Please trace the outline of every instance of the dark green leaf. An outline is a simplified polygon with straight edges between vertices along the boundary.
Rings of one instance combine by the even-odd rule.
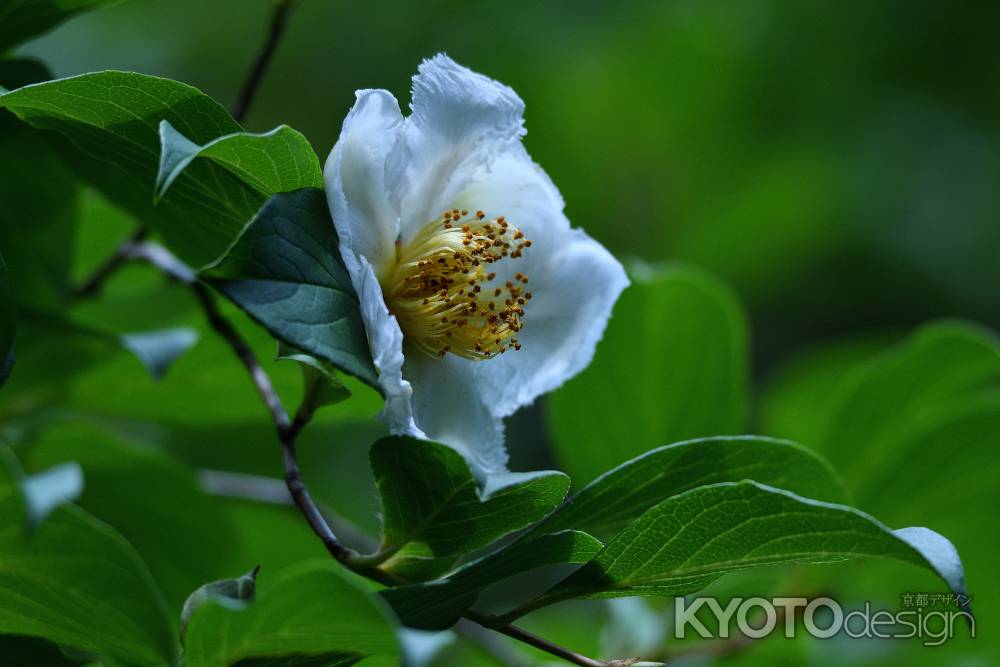
[[[369,656],[398,659],[398,647],[390,615],[378,598],[348,576],[341,565],[330,560],[304,562],[261,580],[256,601],[240,611],[226,606],[213,599],[200,606],[189,620],[185,635],[185,667],[225,667],[251,658],[273,658],[327,656],[332,664],[351,664],[350,659],[359,660]]]
[[[187,624],[195,612],[208,601],[216,602],[227,609],[240,610],[244,609],[256,599],[256,579],[260,568],[258,566],[240,577],[220,580],[204,584],[193,592],[186,600],[181,611],[180,628],[180,638],[183,643]]]
[[[24,531],[25,509],[9,451],[0,463],[0,515],[3,519],[3,528],[0,532],[0,633],[38,637],[98,656],[104,655],[124,664],[173,666],[175,646],[170,623],[162,597],[147,569],[133,549],[116,531],[76,506],[66,505],[59,508],[30,536]]]
[[[222,106],[193,87],[165,79],[133,73],[106,71],[51,81],[25,87],[0,95],[0,105],[35,127],[59,131],[85,154],[73,160],[82,176],[96,184],[106,195],[134,213],[136,217],[154,224],[172,250],[190,265],[201,266],[219,257],[264,202],[264,195],[209,159],[191,164],[176,180],[169,195],[155,207],[151,205],[160,157],[159,122],[166,119],[193,141],[201,144],[243,130]]]
[[[844,502],[845,496],[837,476],[823,459],[796,443],[755,436],[709,438],[678,443],[655,449],[604,474],[573,496],[571,502],[566,503],[533,530],[537,533],[575,528],[602,535],[619,529],[662,500],[700,486],[724,482],[736,482],[748,479],[823,501]]]
[[[268,195],[310,187],[323,188],[323,178],[318,159],[307,139],[300,133],[284,125],[264,134],[237,133],[220,137],[202,145],[196,144],[175,129],[167,120],[160,122],[161,155],[156,182],[156,197],[162,197],[182,172],[198,157],[207,158],[222,166],[263,194]]]
[[[901,344],[862,367],[845,381],[833,403],[818,447],[826,454],[851,487],[885,462],[892,455],[901,433],[913,419],[950,398],[976,390],[1000,379],[1000,342],[992,332],[974,324],[959,322],[941,322],[922,327]]]
[[[952,544],[946,539],[924,527],[891,530],[872,517],[850,507],[806,499],[786,491],[748,481],[702,486],[666,500],[647,511],[615,537],[595,559],[552,589],[542,598],[559,599],[582,596],[609,597],[636,595],[681,596],[697,591],[727,573],[766,565],[800,563],[829,563],[857,557],[892,558],[926,568],[937,574],[956,594],[966,594],[962,564]]]
[[[272,196],[222,260],[202,274],[205,279],[243,309],[282,342],[332,364],[337,368],[375,386],[376,378],[357,298],[339,252],[338,242],[323,191],[311,188]]]
[[[53,373],[56,380],[62,380],[75,370],[85,368],[95,361],[110,358],[124,350],[135,356],[155,380],[161,379],[174,361],[191,347],[197,339],[196,331],[186,327],[118,334],[92,328],[54,315],[22,309],[20,322],[30,334],[19,338],[25,369],[31,368],[30,381],[42,383],[50,379],[45,373]],[[31,356],[46,362],[45,369],[31,365]],[[53,359],[63,359],[65,363],[51,363]]]
[[[0,0],[0,54],[20,43],[42,34],[75,15],[103,4],[109,4],[112,0]]]
[[[414,628],[429,630],[443,630],[452,626],[468,608],[475,603],[481,591],[494,584],[514,575],[548,565],[586,563],[598,554],[604,545],[600,541],[585,533],[577,531],[565,531],[529,540],[522,540],[471,563],[440,580],[383,590],[382,596],[388,600],[402,623]]]
[[[614,466],[662,444],[696,437],[743,432],[747,409],[747,321],[742,309],[730,290],[710,276],[690,268],[672,268],[647,277],[639,275],[620,298],[591,367],[554,394],[549,404],[551,431],[561,463],[577,484],[585,483]]]
[[[820,441],[825,423],[832,405],[837,400],[837,391],[852,369],[882,353],[902,337],[888,333],[864,331],[840,336],[807,345],[795,351],[768,374],[762,384],[758,401],[759,407],[758,430],[769,435],[793,440],[811,447]]]
[[[855,496],[861,506],[884,517],[899,521],[921,520],[935,526],[941,521],[950,526],[965,524],[968,532],[977,533],[982,527],[982,507],[994,505],[1000,498],[1000,457],[995,456],[1000,447],[1000,393],[994,391],[954,399],[918,415],[901,431],[883,465],[859,481]]]
[[[75,225],[78,212],[78,178],[62,160],[44,135],[21,123],[8,113],[0,111],[0,247],[7,264],[14,297],[19,305],[54,311],[63,309],[70,290],[70,278],[76,232]]]
[[[27,449],[24,463],[29,470],[40,470],[67,461],[76,461],[83,469],[87,483],[78,501],[81,507],[116,528],[136,549],[148,565],[164,595],[175,619],[186,597],[206,579],[220,579],[235,570],[252,566],[255,561],[245,562],[254,555],[240,553],[241,531],[221,502],[204,494],[198,486],[194,472],[154,449],[116,438],[100,428],[76,422],[49,426],[43,436]]]
[[[444,445],[407,437],[389,437],[377,441],[371,448],[371,463],[381,499],[383,527],[379,554],[389,557],[382,567],[408,579],[422,580],[434,577],[450,569],[461,556],[488,545],[500,537],[531,524],[552,511],[565,497],[570,481],[563,473],[549,472],[496,474],[487,476],[481,488],[464,458],[454,450]]]

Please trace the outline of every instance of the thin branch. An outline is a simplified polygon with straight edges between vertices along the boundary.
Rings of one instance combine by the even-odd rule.
[[[232,110],[232,116],[242,124],[247,114],[265,73],[271,61],[286,27],[289,15],[294,5],[294,0],[277,0],[271,17],[268,35],[243,85],[237,101]]]
[[[221,470],[201,469],[198,474],[201,489],[211,495],[228,498],[232,498],[288,507],[297,508],[284,480],[265,476]],[[356,548],[364,550],[373,550],[377,548],[376,540],[350,520],[338,513],[321,501],[316,502],[325,520],[332,526],[334,533]]]
[[[125,253],[130,258],[147,262],[171,278],[187,285],[192,291],[199,302],[210,326],[225,340],[248,371],[258,392],[269,410],[282,446],[286,485],[293,499],[313,530],[322,541],[331,555],[342,563],[356,552],[340,543],[307,490],[295,454],[295,438],[302,426],[294,428],[269,376],[260,365],[253,351],[234,327],[220,312],[214,297],[207,287],[196,278],[195,273],[163,247],[149,243],[134,243]]]
[[[494,659],[506,667],[531,667],[533,663],[526,658],[501,637],[484,627],[465,619],[461,619],[453,628],[456,633],[477,644]]]
[[[291,422],[269,377],[257,360],[253,352],[233,326],[219,311],[214,296],[190,269],[163,247],[152,243],[139,242],[130,244],[123,252],[126,258],[145,261],[172,279],[187,285],[197,298],[210,325],[226,341],[249,372],[254,384],[269,410],[282,446],[286,486],[295,503],[313,530],[336,560],[357,573],[388,586],[396,586],[409,583],[378,567],[360,567],[356,565],[359,555],[339,541],[306,487],[295,454],[295,438],[305,425],[304,419]],[[498,623],[496,617],[469,610],[463,615],[469,620],[483,627],[508,636],[581,667],[625,667],[639,664],[637,658],[606,661],[597,660],[572,651],[512,625]]]
[[[116,249],[116,251],[103,262],[79,285],[73,291],[73,298],[78,299],[85,299],[95,296],[100,293],[109,278],[125,265],[129,258],[127,252],[132,246],[145,238],[148,233],[148,227],[141,225]]]
[[[581,667],[625,667],[638,664],[639,658],[630,658],[607,661],[603,661],[588,657],[553,643],[539,636],[512,625],[505,625],[497,626],[492,623],[492,617],[468,609],[464,617],[478,624],[510,637]]]

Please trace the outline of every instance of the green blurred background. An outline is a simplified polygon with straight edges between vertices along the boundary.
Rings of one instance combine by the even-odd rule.
[[[867,1],[474,2],[467,0],[413,2],[304,0],[295,15],[246,125],[257,131],[287,123],[307,134],[321,156],[328,154],[357,88],[382,87],[407,100],[410,77],[420,59],[440,51],[513,87],[527,103],[528,149],[562,189],[571,219],[621,256],[692,260],[728,281],[749,306],[754,324],[755,367],[766,368],[797,342],[864,326],[907,326],[938,315],[964,315],[1000,324],[999,195],[1000,88],[995,84],[1000,55],[994,40],[1000,9],[991,2]],[[137,0],[79,18],[21,50],[42,57],[59,77],[112,67],[156,74],[191,83],[223,102],[233,100],[261,37],[271,3],[266,0]]]
[[[726,314],[705,323],[737,321],[723,349],[738,349],[728,374],[738,395],[722,404],[714,430],[656,430],[662,392],[647,395],[649,448],[669,436],[746,430],[808,440],[821,403],[851,368],[930,318],[961,317],[1000,327],[1000,50],[995,46],[1000,4],[983,2],[705,2],[527,2],[302,0],[245,125],[260,132],[285,122],[306,134],[322,159],[330,150],[357,88],[386,87],[404,102],[418,61],[440,51],[513,87],[527,103],[527,148],[563,191],[569,217],[642,274],[645,264],[689,262],[722,279]],[[278,458],[269,423],[241,369],[209,334],[175,365],[165,383],[152,385],[132,358],[119,355],[66,382],[63,363],[89,364],[84,357],[57,361],[22,336],[19,360],[0,411],[6,439],[45,444],[29,467],[59,459],[59,452],[114,431],[114,437],[156,446],[189,465],[277,476]],[[58,77],[102,69],[134,70],[185,81],[228,105],[234,99],[264,33],[272,3],[267,0],[132,0],[75,19],[17,52],[44,60]],[[376,504],[365,463],[367,445],[382,431],[371,418],[379,409],[378,396],[356,385],[356,399],[328,411],[305,435],[301,461],[319,495],[366,532],[377,530]],[[109,287],[106,298],[74,308],[75,320],[117,331],[187,324],[205,329],[188,295],[138,267],[125,270]],[[529,408],[509,421],[512,468],[574,467],[572,452],[549,437],[585,384],[571,385],[551,403]],[[948,515],[927,524],[953,537],[966,559],[973,591],[988,597],[997,580],[988,567],[997,546],[981,504],[999,499],[993,483],[970,502],[969,515]],[[245,551],[276,565],[322,551],[272,508],[232,506]],[[134,222],[87,189],[78,194],[73,278],[83,277],[128,232]],[[769,642],[760,659],[775,664],[831,664],[835,653],[847,664],[899,664],[900,657],[880,646],[861,649]],[[580,649],[598,644],[594,606],[568,606],[534,623]],[[912,658],[908,664],[989,664],[994,640]],[[861,594],[887,570],[853,566],[841,572]],[[270,364],[280,387],[290,397],[299,392],[296,368]],[[683,328],[691,310],[657,310],[661,326]],[[471,665],[484,657],[457,647],[440,664]],[[268,336],[241,320],[264,358],[273,353]],[[898,526],[923,522],[905,511],[889,518]],[[954,476],[937,480],[944,494],[964,483]],[[231,574],[221,562],[201,580]],[[762,594],[758,579],[747,578],[744,586]],[[630,338],[611,332],[605,346]],[[279,535],[295,549],[276,550]],[[991,472],[996,451],[984,449]],[[739,350],[749,345],[749,371]]]

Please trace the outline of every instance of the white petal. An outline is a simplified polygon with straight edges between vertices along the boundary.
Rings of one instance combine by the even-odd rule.
[[[554,390],[587,366],[604,331],[613,305],[629,282],[622,266],[607,250],[580,230],[572,230],[557,253],[549,257],[544,271],[532,273],[530,286],[534,297],[526,307],[524,326],[518,337],[523,349],[508,352],[497,358],[481,362],[474,368],[481,390],[489,397],[488,404],[493,414],[503,417],[532,402],[541,394]]]
[[[357,101],[344,122],[340,137],[326,163],[324,177],[329,205],[340,240],[343,255],[348,250],[367,259],[381,276],[396,258],[394,244],[399,232],[399,203],[390,197],[389,191],[396,188],[400,173],[388,170],[389,163],[400,163],[390,159],[390,154],[400,146],[404,123],[397,100],[385,90],[363,90],[357,92]],[[349,270],[358,268],[345,256]]]
[[[413,349],[407,356],[404,373],[413,385],[412,405],[416,422],[428,438],[447,444],[462,453],[478,474],[506,471],[507,454],[503,442],[503,424],[501,419],[493,414],[483,402],[481,388],[472,370],[474,363],[453,355],[446,355],[443,359],[433,358]]]
[[[490,169],[481,173],[460,199],[493,215],[504,215],[532,241],[532,247],[525,250],[522,258],[505,260],[494,265],[500,281],[505,281],[517,270],[529,276],[527,288],[534,297],[525,305],[524,328],[517,336],[523,348],[486,361],[466,361],[486,404],[494,415],[504,417],[532,402],[541,394],[553,390],[587,366],[603,333],[613,305],[624,288],[629,284],[623,267],[607,250],[580,230],[573,230],[562,211],[563,201],[547,175],[521,149],[496,160]]]
[[[357,273],[353,281],[360,300],[362,318],[364,322],[374,363],[379,371],[378,381],[385,403],[380,418],[393,434],[411,435],[417,437],[426,437],[421,429],[416,425],[411,405],[412,389],[410,383],[403,379],[402,371],[404,362],[403,347],[403,334],[394,316],[390,314],[385,305],[380,285],[371,266],[365,258],[356,256]]]
[[[395,155],[393,169],[406,171],[397,193],[401,201],[401,230],[404,237],[438,217],[445,208],[449,207],[477,170],[489,164],[494,157],[518,146],[523,134],[523,102],[509,87],[457,64],[445,55],[438,55],[420,65],[418,74],[413,80],[412,114],[406,121],[404,148]]]

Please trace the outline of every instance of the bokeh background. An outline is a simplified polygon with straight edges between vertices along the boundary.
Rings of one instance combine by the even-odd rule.
[[[330,150],[357,88],[381,87],[407,100],[410,77],[420,59],[441,51],[512,86],[527,103],[528,149],[562,189],[571,219],[621,256],[694,261],[732,284],[749,307],[755,327],[755,368],[764,371],[796,343],[861,327],[906,327],[938,315],[964,315],[1000,324],[1000,214],[1000,90],[995,83],[1000,57],[993,35],[1000,11],[993,3],[957,1],[740,2],[656,1],[478,2],[466,0],[409,2],[306,0],[298,9],[246,125],[261,132],[285,122],[306,134],[323,157]],[[59,77],[113,67],[155,74],[191,83],[223,102],[233,100],[260,41],[271,3],[266,0],[138,1],[81,17],[21,50],[42,57]]]
[[[889,1],[863,2],[548,1],[538,2],[302,0],[245,124],[258,132],[286,123],[306,134],[322,158],[330,151],[357,88],[385,87],[404,101],[418,61],[440,51],[515,88],[527,104],[527,148],[563,191],[570,219],[638,271],[666,262],[692,264],[720,279],[746,314],[749,352],[747,430],[797,437],[791,422],[772,410],[774,396],[798,401],[805,414],[848,369],[932,318],[961,317],[1000,327],[1000,57],[996,39],[1000,5],[986,2]],[[149,383],[134,360],[122,356],[64,382],[59,361],[40,353],[36,368],[50,368],[51,382],[19,393],[16,372],[9,389],[18,402],[0,408],[7,439],[43,438],[54,451],[91,437],[89,429],[152,445],[191,466],[276,476],[279,462],[267,422],[250,386],[226,349],[206,335],[159,386]],[[272,4],[267,0],[132,0],[77,18],[17,51],[43,60],[57,77],[104,69],[132,70],[185,81],[227,104],[234,99],[263,35]],[[356,399],[330,411],[304,436],[303,464],[323,498],[365,531],[377,530],[376,509],[365,462],[367,444],[382,431],[372,420],[380,401],[372,392],[356,386]],[[76,319],[120,330],[201,322],[187,295],[140,268],[129,268],[110,285],[105,299],[75,308]],[[75,277],[84,276],[133,226],[130,217],[85,188],[74,196],[81,222],[72,245]],[[513,417],[508,430],[513,469],[565,466],[572,453],[551,446],[552,414],[544,402]],[[281,562],[321,551],[268,508],[232,506],[251,542],[242,547]],[[570,607],[535,622],[583,648],[600,642],[587,618],[622,618],[619,635],[651,609]],[[771,641],[762,649],[732,659],[827,663],[835,652]],[[989,641],[919,655],[919,664],[992,664]],[[959,550],[987,554],[995,539],[975,535],[996,530],[995,506],[983,505]],[[839,655],[850,664],[898,664],[899,655],[879,644]],[[491,664],[484,655],[458,644],[439,664]],[[984,597],[995,593],[997,578],[984,566],[969,577]],[[298,392],[297,370],[278,364],[272,369],[287,394]],[[268,356],[269,339],[244,320],[241,325]],[[281,534],[297,548],[276,549],[270,536]],[[805,372],[818,379],[807,389],[797,382]],[[18,370],[29,373],[31,354],[21,355]],[[942,478],[937,484],[959,487],[961,478]],[[866,581],[856,567],[845,576]]]

